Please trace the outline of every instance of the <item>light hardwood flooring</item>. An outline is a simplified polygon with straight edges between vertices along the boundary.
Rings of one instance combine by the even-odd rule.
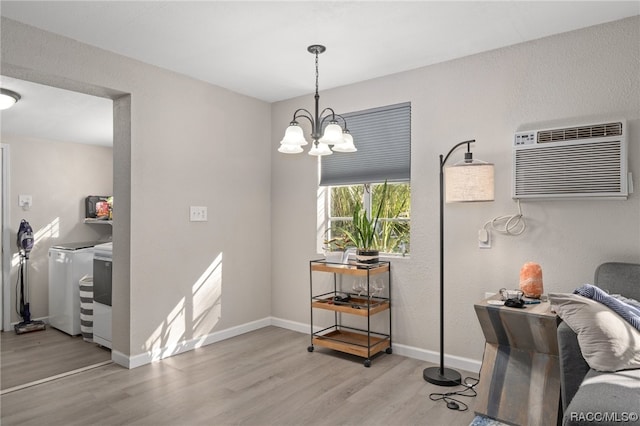
[[[0,362],[0,389],[4,390],[101,362],[111,360],[111,352],[94,343],[85,342],[80,336],[70,336],[47,325],[46,330],[27,333],[18,335],[13,331],[1,332]]]
[[[370,369],[363,366],[362,359],[319,348],[310,354],[307,350],[309,339],[307,335],[276,327],[268,327],[131,370],[112,364],[1,396],[1,425],[199,425],[469,425],[473,418],[474,398],[460,398],[471,406],[467,412],[448,410],[445,403],[429,400],[429,393],[453,390],[429,384],[422,379],[422,370],[429,365],[424,362],[396,355],[381,354],[374,358]]]

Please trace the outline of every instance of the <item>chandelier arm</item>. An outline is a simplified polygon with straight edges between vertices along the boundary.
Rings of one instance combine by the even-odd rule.
[[[313,118],[312,113],[302,107],[294,112],[293,119],[293,121],[296,121],[297,118],[302,117],[306,118],[313,122]],[[302,112],[305,114],[300,114]]]
[[[321,117],[319,124],[319,128],[322,129],[322,127],[323,127],[326,120],[330,117],[332,116],[323,116],[325,117]]]
[[[317,145],[317,139],[318,139],[315,135],[318,133],[316,128],[317,122],[308,110],[302,108],[295,111],[293,120],[295,121],[299,118],[303,118],[307,119],[310,123],[312,130],[311,135],[314,143]]]
[[[321,130],[326,120],[330,118],[330,121],[335,121],[335,117],[338,116],[331,107],[326,107],[319,116],[320,121],[319,122],[319,127]],[[329,110],[330,114],[325,115],[325,113]]]
[[[347,131],[348,131],[347,125],[347,121],[342,115],[336,114],[335,113],[335,117],[341,118],[344,123],[344,130]]]
[[[321,129],[325,122],[330,116],[332,121],[338,122],[339,121],[335,118],[339,118],[344,122],[343,131],[349,133],[348,127],[346,119],[342,116],[333,112],[334,111],[330,108],[326,108],[323,112],[323,113],[327,110],[331,110],[333,114],[322,117],[320,124]]]
[[[329,111],[331,114],[332,119],[334,119],[337,114],[335,112],[332,108],[328,107],[321,112],[320,116],[323,117],[323,121],[330,116],[329,115],[325,116],[324,116],[327,111]]]
[[[310,122],[312,129],[312,137],[315,132],[315,126],[316,124],[313,118],[308,111],[304,110],[298,110],[294,116],[294,121],[299,118],[306,118]],[[295,115],[300,111],[304,111],[307,113],[305,114]]]

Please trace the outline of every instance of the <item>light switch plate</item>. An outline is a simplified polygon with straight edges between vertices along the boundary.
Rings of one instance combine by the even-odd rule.
[[[190,206],[190,221],[194,222],[195,221],[207,221],[207,207],[205,206]]]
[[[19,206],[26,210],[28,210],[30,206],[31,208],[32,202],[32,196],[30,195],[21,195],[23,194],[19,195]]]

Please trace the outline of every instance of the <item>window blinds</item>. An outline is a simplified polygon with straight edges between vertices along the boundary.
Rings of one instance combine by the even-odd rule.
[[[411,106],[410,102],[376,108],[344,114],[348,128],[353,137],[357,152],[349,153],[341,153],[337,152],[332,155],[321,157],[321,186],[349,185],[387,181],[392,182],[410,181],[411,141]]]

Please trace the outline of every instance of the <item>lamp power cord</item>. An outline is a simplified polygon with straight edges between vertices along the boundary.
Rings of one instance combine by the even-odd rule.
[[[443,393],[431,393],[429,396],[430,400],[435,401],[444,401],[449,409],[457,411],[467,411],[470,407],[459,398],[461,397],[474,397],[478,395],[474,388],[479,382],[479,380],[471,377],[466,377],[461,384],[465,389]]]

